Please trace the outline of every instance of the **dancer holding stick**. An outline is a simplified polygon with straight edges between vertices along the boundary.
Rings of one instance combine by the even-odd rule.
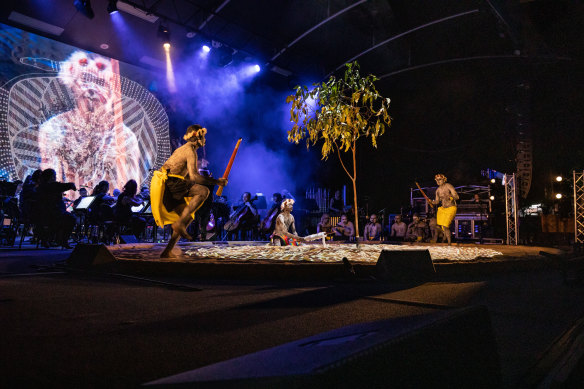
[[[196,150],[205,145],[207,129],[197,124],[188,127],[183,138],[188,142],[175,150],[168,160],[163,165],[162,172],[166,172],[162,202],[166,211],[171,211],[180,217],[171,224],[173,232],[165,249],[161,254],[161,258],[167,258],[172,256],[171,252],[180,237],[192,240],[186,229],[193,220],[194,213],[203,203],[211,192],[205,185],[219,185],[221,188],[227,184],[227,178],[216,179],[200,175],[197,167],[198,163]],[[165,220],[161,220],[162,225],[169,222]]]

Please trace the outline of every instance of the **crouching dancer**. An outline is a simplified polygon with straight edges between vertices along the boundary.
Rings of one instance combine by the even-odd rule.
[[[171,211],[179,215],[179,219],[171,224],[173,232],[164,251],[162,252],[161,257],[166,258],[171,256],[171,252],[180,237],[192,240],[186,229],[193,220],[192,214],[200,207],[210,194],[210,190],[204,185],[215,185],[224,186],[228,183],[226,178],[216,179],[200,175],[198,171],[197,149],[205,145],[207,129],[197,124],[193,124],[187,128],[186,133],[183,138],[187,143],[175,150],[168,160],[164,164],[162,168],[168,175],[165,185],[163,204],[167,211]],[[187,204],[184,198],[190,198]]]
[[[294,199],[284,199],[280,205],[281,211],[277,218],[274,232],[272,238],[276,245],[298,245],[298,242],[303,242],[305,239],[297,235],[295,225],[294,218],[291,213],[293,209]]]

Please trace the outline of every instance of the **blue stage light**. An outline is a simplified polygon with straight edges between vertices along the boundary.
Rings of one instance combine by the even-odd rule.
[[[111,15],[116,14],[118,11],[117,4],[117,0],[109,0],[107,8],[108,13]]]
[[[261,68],[260,66],[256,64],[255,66],[254,64],[253,70],[254,68],[255,72],[260,72]]]
[[[205,53],[211,52],[209,51],[211,50],[209,46],[205,45],[202,46],[202,51]]]

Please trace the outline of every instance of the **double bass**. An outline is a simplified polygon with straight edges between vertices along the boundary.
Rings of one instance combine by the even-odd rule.
[[[224,231],[231,232],[237,229],[245,217],[245,216],[249,211],[247,206],[245,203],[232,213],[229,219],[224,226]],[[257,199],[257,195],[251,198],[249,202],[252,203]]]

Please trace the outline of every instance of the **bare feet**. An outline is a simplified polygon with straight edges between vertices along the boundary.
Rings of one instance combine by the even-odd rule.
[[[175,247],[169,248],[167,247],[161,254],[160,258],[176,258],[181,257],[183,252],[180,248],[173,246]]]
[[[175,233],[179,234],[182,237],[190,241],[192,241],[192,237],[187,233],[185,225],[181,223],[180,224],[180,221],[172,223],[171,227]]]
[[[166,249],[161,253],[160,258],[174,258],[177,256],[172,253],[172,250],[168,250]]]

